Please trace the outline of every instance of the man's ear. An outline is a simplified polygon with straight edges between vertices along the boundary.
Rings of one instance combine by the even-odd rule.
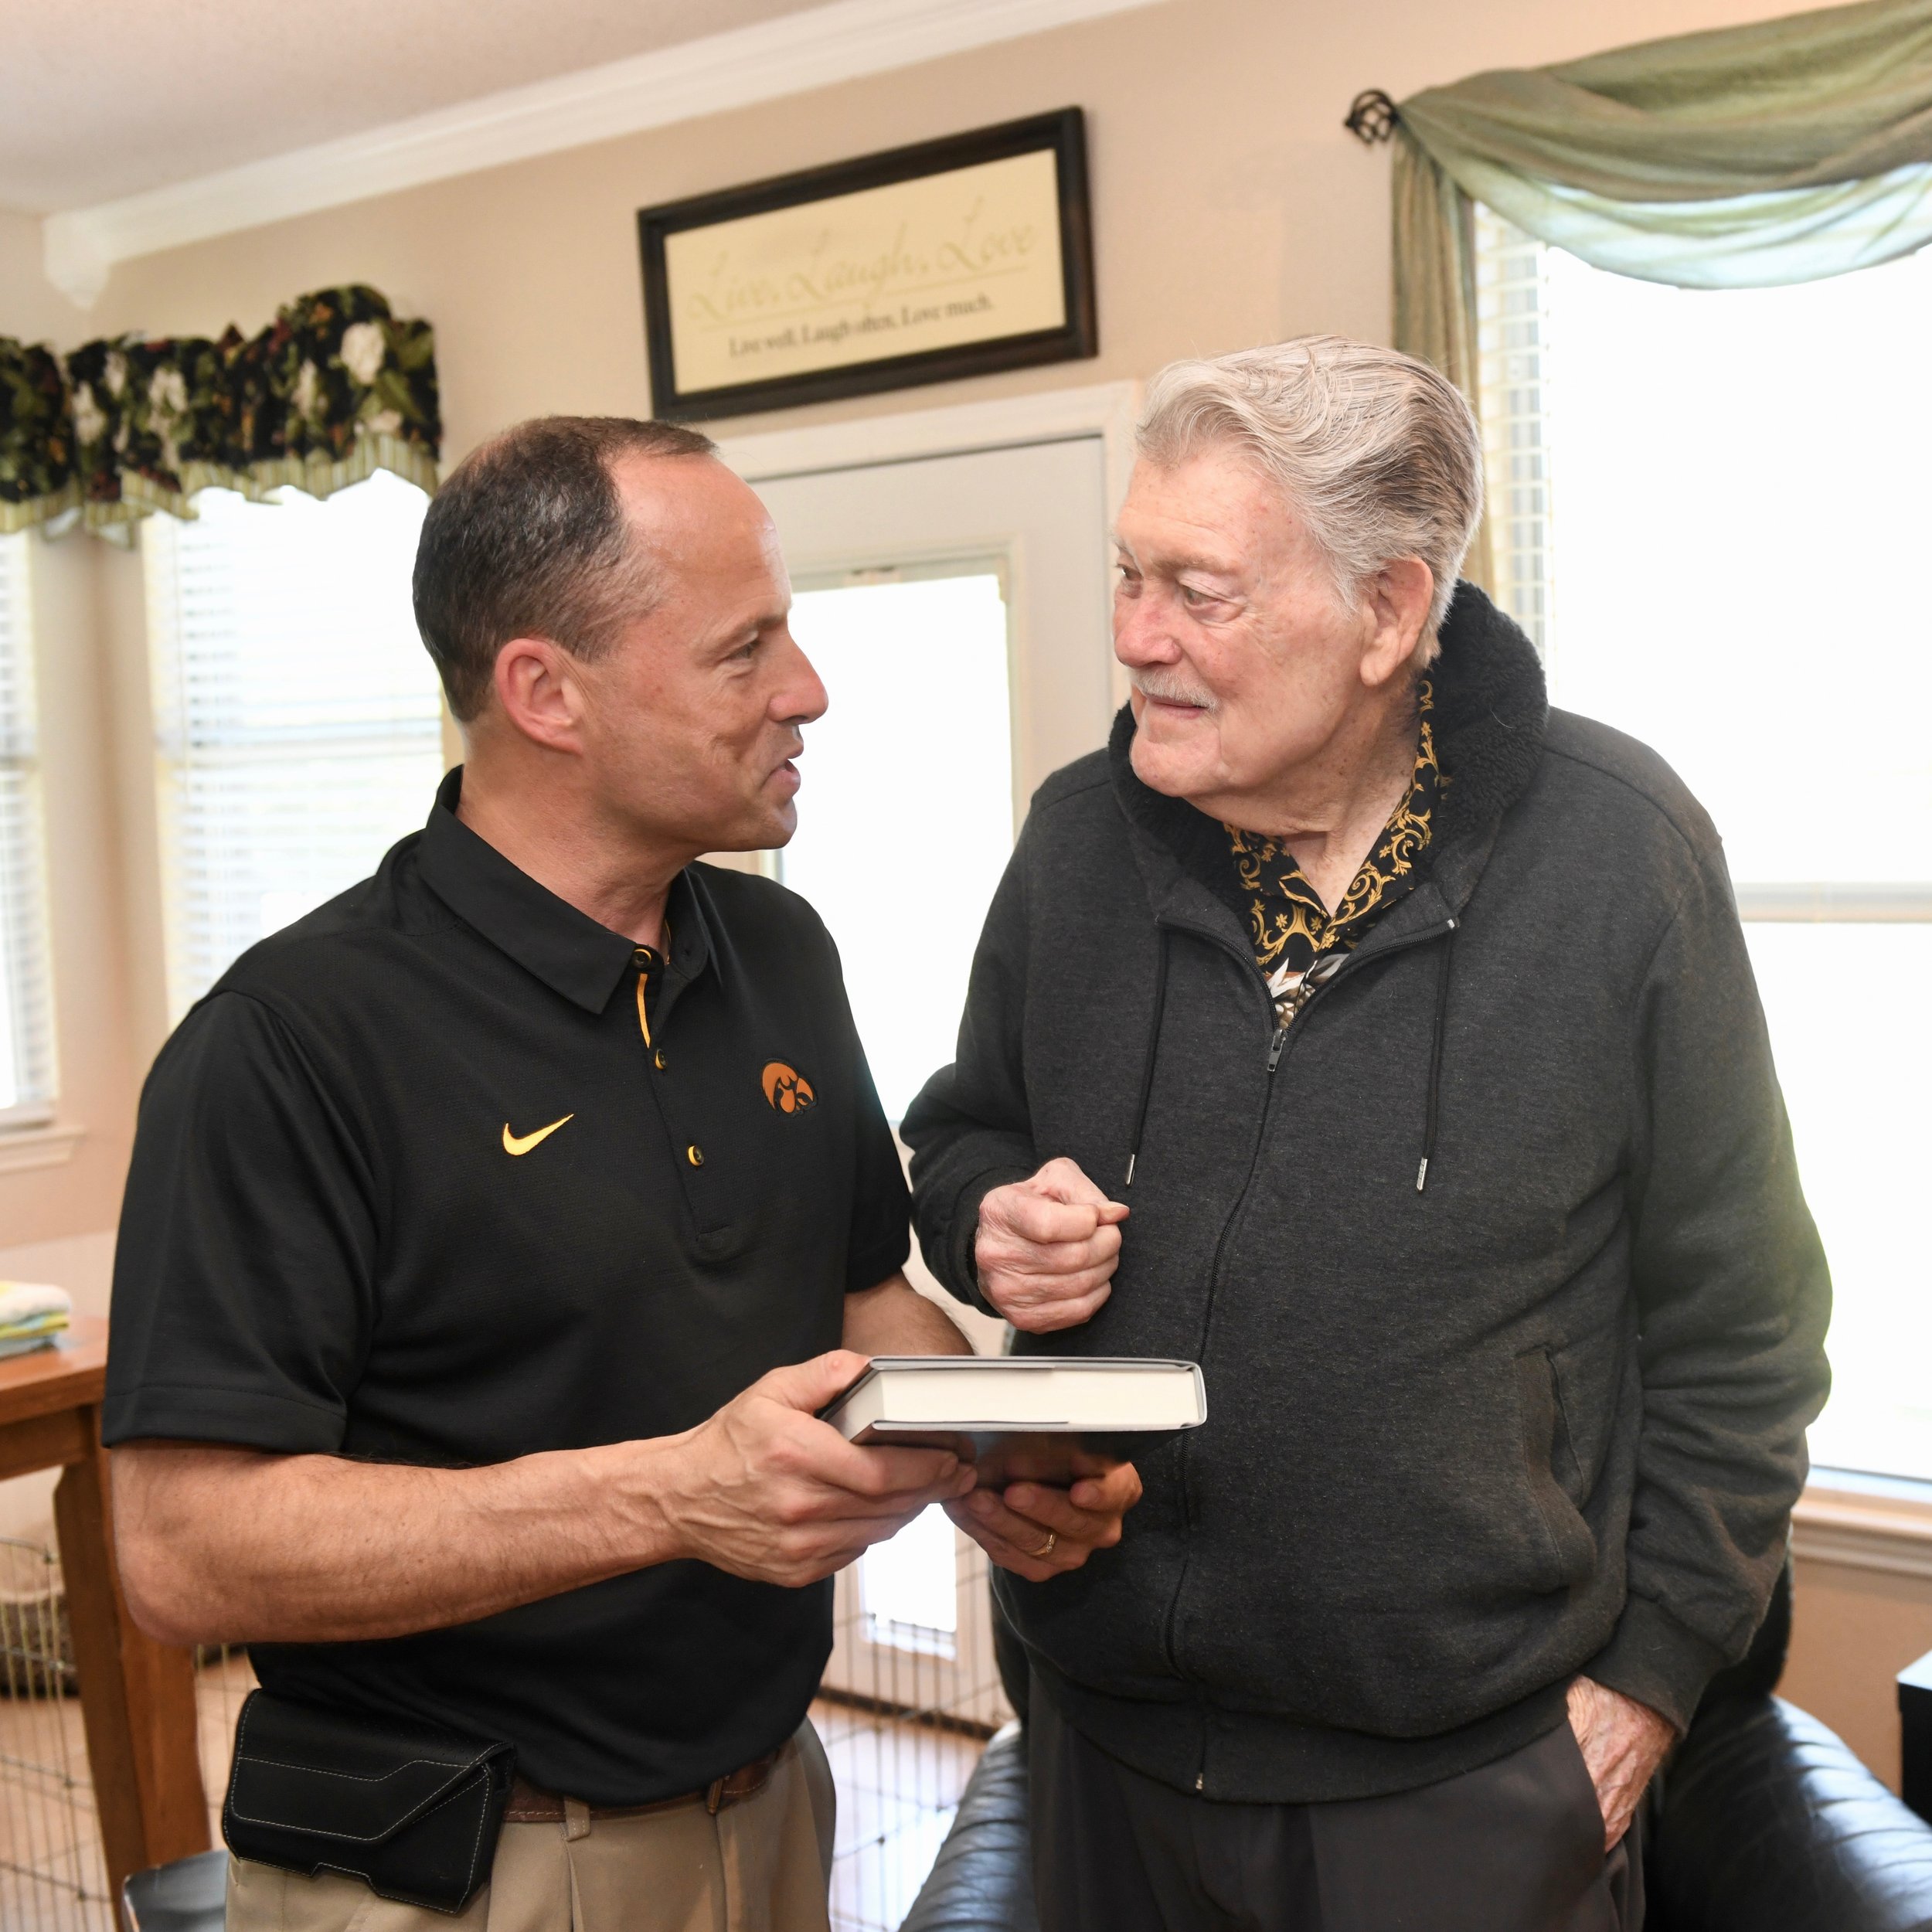
[[[518,638],[501,647],[492,669],[492,686],[496,702],[506,721],[523,736],[548,749],[572,753],[580,749],[580,726],[583,713],[583,696],[573,658],[560,646],[546,638]]]
[[[1398,674],[1411,659],[1422,635],[1435,587],[1433,571],[1420,558],[1408,557],[1394,560],[1379,570],[1367,587],[1366,606],[1374,629],[1362,661],[1361,674],[1365,684],[1376,689]]]

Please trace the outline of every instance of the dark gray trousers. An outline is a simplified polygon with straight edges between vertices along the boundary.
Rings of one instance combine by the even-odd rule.
[[[1417,1790],[1371,1800],[1281,1804],[1216,1802],[1177,1791],[1124,1766],[1060,1719],[1036,1679],[1029,1719],[1034,1876],[1042,1932],[1639,1932],[1644,1914],[1638,1825],[1605,1858],[1596,1794],[1568,1724],[1498,1762]]]

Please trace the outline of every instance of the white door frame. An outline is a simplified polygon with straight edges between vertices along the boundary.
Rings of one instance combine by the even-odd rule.
[[[1141,406],[1143,385],[1136,381],[1121,381],[931,409],[832,422],[720,439],[722,459],[749,483],[1038,444],[1097,437],[1102,444],[1109,573],[1111,528],[1124,502],[1134,459],[1133,430]],[[1117,707],[1128,696],[1124,673],[1117,663],[1112,671],[1113,701]]]
[[[749,483],[1056,442],[1097,438],[1101,442],[1106,529],[1096,534],[1111,576],[1112,526],[1124,501],[1134,458],[1133,431],[1141,400],[1141,384],[1124,381],[904,413],[832,422],[720,439],[722,459]],[[975,1546],[956,1535],[957,1617],[954,1654],[922,1654],[871,1642],[865,1628],[855,1563],[835,1577],[834,1651],[825,1677],[828,1685],[995,1725],[1009,1715],[993,1664],[983,1557]],[[1112,697],[1116,707],[1127,699],[1124,674],[1117,662],[1112,667]]]

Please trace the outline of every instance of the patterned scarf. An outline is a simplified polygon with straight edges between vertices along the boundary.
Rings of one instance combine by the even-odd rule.
[[[1437,764],[1430,717],[1433,691],[1426,680],[1418,688],[1418,749],[1410,784],[1374,848],[1332,914],[1281,841],[1225,824],[1240,886],[1245,899],[1257,963],[1267,981],[1281,1025],[1294,1018],[1302,978],[1324,954],[1353,949],[1376,918],[1412,888],[1431,835],[1436,807],[1447,782]]]

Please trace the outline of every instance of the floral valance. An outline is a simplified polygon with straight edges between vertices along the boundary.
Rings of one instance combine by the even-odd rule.
[[[385,468],[434,491],[441,434],[432,327],[425,321],[396,319],[376,291],[356,285],[307,294],[282,308],[272,326],[247,339],[233,326],[219,338],[149,339],[138,335],[93,341],[66,355],[0,336],[0,532],[75,519],[103,534],[124,536],[134,521],[158,511],[191,519],[195,493],[214,485],[258,498],[285,484],[321,498]]]

